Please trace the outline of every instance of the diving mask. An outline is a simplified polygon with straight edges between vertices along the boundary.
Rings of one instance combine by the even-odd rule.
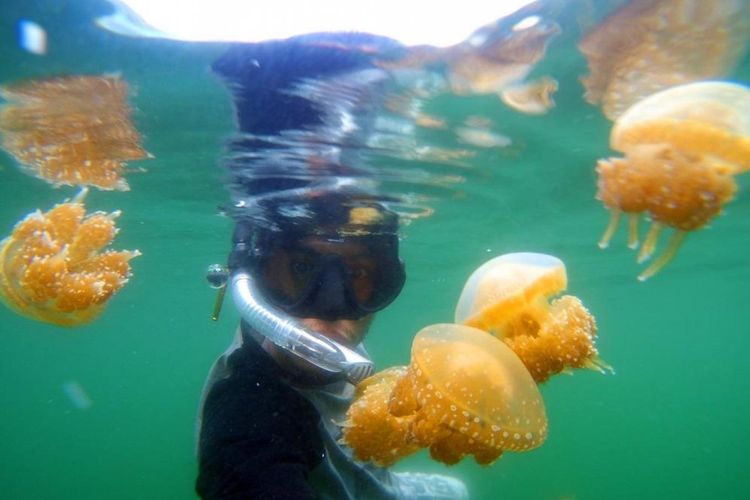
[[[405,278],[404,266],[397,256],[397,241],[395,236],[370,236],[361,237],[335,238],[312,237],[290,243],[273,244],[252,265],[260,290],[275,305],[293,316],[318,318],[323,320],[358,319],[385,308],[397,297],[403,286]]]

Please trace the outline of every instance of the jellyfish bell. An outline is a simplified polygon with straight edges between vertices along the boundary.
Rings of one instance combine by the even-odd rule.
[[[437,324],[424,328],[415,337],[412,348],[412,359],[407,376],[411,382],[419,409],[415,424],[415,437],[419,443],[429,444],[434,458],[449,463],[455,463],[465,454],[474,454],[479,463],[488,463],[495,460],[503,450],[526,451],[540,446],[547,437],[547,419],[543,401],[536,384],[520,359],[502,342],[480,330],[463,325]]]
[[[556,257],[544,254],[523,252],[507,254],[496,257],[485,263],[472,273],[465,285],[456,306],[454,319],[456,323],[469,325],[487,331],[496,331],[504,326],[509,318],[514,316],[540,299],[563,291],[567,286],[567,277],[564,263]]]
[[[636,147],[651,144],[667,144],[686,154],[708,156],[725,165],[733,175],[750,169],[750,89],[746,86],[730,82],[708,81],[677,86],[652,95],[631,106],[615,123],[610,136],[611,147],[615,150],[626,153]]]
[[[647,213],[653,221],[638,254],[638,261],[643,262],[653,255],[662,229],[666,226],[674,229],[665,251],[638,276],[643,281],[658,272],[673,258],[687,233],[703,227],[721,212],[724,205],[733,199],[737,187],[733,176],[750,170],[750,88],[734,83],[713,81],[681,85],[654,94],[633,105],[615,123],[610,138],[611,148],[625,154],[625,158],[611,158],[598,161],[598,197],[611,212],[610,224],[599,242],[605,248],[616,231],[622,213],[629,214],[629,247],[639,247],[638,222],[641,213]]]

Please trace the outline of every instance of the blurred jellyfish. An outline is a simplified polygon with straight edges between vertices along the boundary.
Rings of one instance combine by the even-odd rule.
[[[460,126],[453,129],[460,141],[475,146],[485,148],[504,148],[512,145],[512,138],[499,133],[493,132],[485,128],[477,127]]]
[[[634,0],[626,4],[607,18],[582,40],[578,48],[587,58],[590,74],[582,79],[585,89],[585,98],[589,103],[601,105],[604,114],[613,121],[629,107],[649,95],[672,86],[724,76],[732,70],[744,53],[750,34],[750,2],[733,0],[666,0],[662,1]]]
[[[146,158],[150,155],[140,146],[140,136],[130,119],[131,110],[127,102],[128,86],[121,77],[111,76],[71,76],[29,81],[0,88],[0,95],[7,101],[0,111],[0,133],[2,137],[2,147],[20,163],[23,171],[54,185],[94,186],[104,190],[129,190],[128,184],[122,176],[126,161]]]
[[[552,95],[558,90],[558,81],[548,76],[546,76],[529,82],[518,84],[505,88],[500,92],[500,96],[504,103],[510,107],[525,114],[543,114],[550,110],[555,104]]]
[[[554,22],[535,16],[530,16],[511,26],[507,26],[503,21],[490,24],[479,29],[466,41],[446,48],[440,48],[429,46],[418,46],[409,48],[401,59],[393,61],[383,61],[380,66],[396,71],[411,71],[415,69],[432,69],[441,73],[444,77],[450,90],[457,95],[497,94],[505,88],[523,81],[535,66],[544,58],[549,41],[560,32],[559,26]]]

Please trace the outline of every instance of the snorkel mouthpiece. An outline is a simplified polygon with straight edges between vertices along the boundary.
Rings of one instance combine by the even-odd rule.
[[[257,291],[251,276],[244,268],[239,268],[230,276],[230,287],[235,304],[242,318],[255,330],[278,346],[283,348],[325,371],[331,373],[342,373],[351,383],[356,384],[372,374],[373,368],[371,361],[354,350],[314,332],[307,331],[296,319],[289,317],[262,298],[261,294]]]

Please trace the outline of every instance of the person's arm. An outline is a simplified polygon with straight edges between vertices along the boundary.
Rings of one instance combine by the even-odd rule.
[[[313,499],[316,495],[307,482],[308,472],[322,460],[323,448],[317,429],[319,416],[310,403],[279,378],[280,372],[274,362],[252,340],[246,339],[245,344],[230,356],[228,362],[231,373],[230,377],[217,381],[210,389],[203,407],[199,446],[199,475],[196,486],[197,493],[204,499]]]

